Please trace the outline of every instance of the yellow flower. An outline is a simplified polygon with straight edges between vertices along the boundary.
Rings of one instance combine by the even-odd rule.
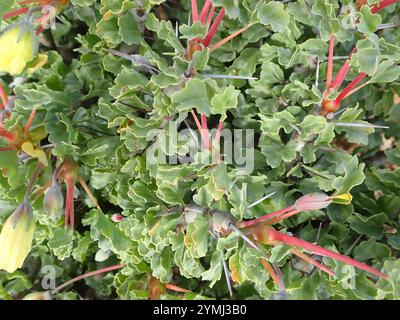
[[[26,23],[21,23],[9,27],[0,34],[0,72],[6,72],[12,75],[19,75],[24,71],[26,64],[32,60],[36,55],[38,51],[38,42],[37,37],[31,27]]]
[[[34,220],[29,202],[26,201],[16,209],[13,214],[10,215],[4,224],[0,234],[0,269],[6,270],[6,271],[11,273],[13,272],[22,266],[24,261],[31,249],[35,226]]]

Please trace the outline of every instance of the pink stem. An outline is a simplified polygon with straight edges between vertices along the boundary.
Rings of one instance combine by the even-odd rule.
[[[207,35],[203,41],[203,45],[207,48],[210,44],[212,40],[215,35],[218,28],[224,16],[225,12],[224,8],[222,8],[220,12],[218,14],[215,20],[211,26],[209,31]]]
[[[193,22],[194,22],[198,21],[198,13],[197,4],[197,0],[191,0],[192,16]]]
[[[207,137],[205,136],[204,131],[197,116],[196,115],[192,109],[191,114],[199,131],[202,139],[205,145],[206,145],[206,141]]]
[[[217,147],[220,143],[221,134],[222,134],[223,121],[220,118],[219,122],[215,138],[215,146]]]
[[[205,20],[207,16],[207,14],[212,4],[211,0],[206,0],[200,14],[200,21],[203,25],[205,21]]]
[[[332,80],[333,62],[333,56],[334,50],[335,38],[333,34],[330,39],[329,50],[328,63],[327,70],[326,89],[330,88]]]
[[[283,214],[289,211],[293,210],[294,206],[293,205],[288,207],[269,214],[263,216],[258,218],[254,219],[248,221],[240,222],[238,226],[240,228],[245,228],[251,226],[252,226],[266,220],[270,219],[275,216]]]
[[[208,129],[207,122],[207,118],[205,114],[201,114],[201,118],[202,128],[203,135],[205,139],[205,147],[206,149],[210,149],[210,142]]]
[[[211,25],[211,21],[212,21],[215,9],[215,7],[213,6],[211,6],[211,9],[208,16],[207,21],[207,26],[209,27]]]
[[[378,270],[363,263],[332,251],[319,246],[286,234],[281,233],[271,228],[269,231],[270,233],[269,238],[271,241],[275,241],[282,242],[290,246],[295,247],[300,247],[306,250],[314,253],[319,255],[329,257],[335,260],[340,261],[347,264],[368,272],[375,275],[383,278],[388,279],[388,276]]]
[[[373,13],[376,13],[388,6],[398,2],[400,0],[385,0],[381,2],[377,5],[375,5],[371,8],[371,12]]]
[[[348,96],[348,92],[349,94],[355,86],[367,76],[367,74],[363,72],[360,72],[358,76],[343,89],[340,93],[335,100],[335,102],[339,105],[343,99],[347,96]]]

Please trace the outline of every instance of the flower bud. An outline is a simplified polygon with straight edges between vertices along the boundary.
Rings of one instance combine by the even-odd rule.
[[[25,67],[36,55],[38,51],[38,40],[36,35],[31,27],[28,23],[24,22],[10,26],[0,33],[0,72],[6,72],[12,75],[19,75],[24,71]]]
[[[33,216],[31,207],[28,201],[26,201],[18,207],[8,218],[4,224],[0,234],[0,269],[6,270],[7,272],[11,273],[13,272],[22,266],[24,261],[31,249],[35,227],[35,222]]]
[[[63,210],[64,198],[60,187],[58,183],[56,182],[49,188],[46,191],[43,203],[46,212],[53,221],[57,220],[62,214]]]
[[[303,196],[298,199],[294,204],[294,208],[300,211],[305,211],[318,210],[327,207],[332,201],[331,197],[323,193],[312,193]]]
[[[120,222],[124,220],[124,218],[121,214],[117,213],[116,213],[112,215],[111,220],[114,222]]]
[[[25,296],[22,300],[52,300],[52,298],[49,292],[47,291],[43,292],[33,292]]]
[[[352,199],[352,195],[349,193],[343,193],[345,194],[334,195],[336,196],[331,196],[332,202],[338,204],[342,204],[347,205],[351,203]]]

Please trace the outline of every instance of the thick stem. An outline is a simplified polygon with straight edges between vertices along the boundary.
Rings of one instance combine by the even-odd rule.
[[[3,19],[5,20],[9,19],[13,17],[15,17],[28,12],[29,10],[29,8],[25,7],[27,8],[22,8],[11,11],[4,14]]]
[[[369,84],[369,81],[366,81],[366,82],[353,89],[348,93],[347,94],[343,99],[347,98],[348,97],[357,91],[361,89],[365,86]]]
[[[192,17],[193,22],[199,21],[198,20],[198,13],[197,4],[197,0],[191,0]]]
[[[330,39],[329,48],[328,58],[327,73],[326,85],[326,89],[330,88],[332,80],[333,64],[333,56],[334,50],[335,38],[333,34]]]
[[[2,106],[1,104],[0,108],[3,109],[7,106],[8,102],[8,99],[3,87],[1,83],[0,84],[0,97],[2,102]]]
[[[388,279],[388,276],[378,270],[363,263],[332,251],[319,246],[308,242],[298,238],[281,233],[272,228],[268,229],[268,238],[272,243],[276,241],[281,242],[293,247],[299,247],[316,254],[323,256],[329,257],[333,259],[355,267],[368,272],[384,279]]]
[[[74,197],[73,192],[74,194],[74,180],[70,178],[66,180],[67,187],[66,194],[66,199],[65,220],[65,224],[66,226],[70,225],[73,229],[74,227]]]
[[[1,122],[0,124],[0,137],[2,137],[8,141],[9,143],[13,143],[16,137],[15,136],[12,132],[7,131],[1,127]]]
[[[204,24],[205,22],[206,16],[207,18],[207,13],[208,13],[210,8],[212,4],[211,0],[206,0],[204,4],[200,14],[200,18],[199,18],[201,23]]]
[[[215,7],[213,6],[212,5],[207,19],[207,25],[208,29],[211,24],[211,22],[213,18],[215,10]]]
[[[398,2],[400,0],[385,0],[381,2],[377,5],[374,5],[371,9],[371,11],[372,13],[376,13],[388,6],[394,4]]]
[[[339,105],[346,96],[348,96],[349,93],[352,92],[353,88],[368,75],[362,71],[358,76],[343,89],[340,93],[335,100],[335,102]]]
[[[344,64],[343,64],[335,78],[332,83],[329,89],[332,89],[337,90],[341,85],[345,79],[346,76],[350,68],[350,60],[352,56],[357,50],[357,48],[354,48],[351,52],[348,58]]]
[[[210,44],[212,40],[215,35],[218,28],[224,16],[225,12],[224,8],[222,8],[220,12],[218,14],[216,18],[211,26],[209,31],[203,42],[202,42],[205,47],[208,47]]]
[[[117,264],[119,265],[115,265],[98,270],[86,273],[82,275],[76,277],[70,280],[59,286],[52,291],[53,295],[57,293],[68,286],[76,282],[86,278],[104,273],[123,268],[127,265],[124,264]]]

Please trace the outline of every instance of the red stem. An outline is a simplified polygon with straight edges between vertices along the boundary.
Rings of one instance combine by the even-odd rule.
[[[331,270],[324,265],[320,263],[312,258],[301,252],[296,249],[293,248],[291,251],[293,251],[291,252],[305,261],[313,265],[323,271],[333,276],[335,276],[335,272]]]
[[[212,5],[207,19],[207,26],[210,26],[211,22],[212,21],[215,9],[214,5],[213,7]]]
[[[203,42],[202,42],[205,47],[208,47],[210,44],[212,40],[215,35],[218,28],[224,16],[225,12],[224,8],[222,8],[220,12],[218,14],[216,18],[211,26],[209,31]]]
[[[286,213],[274,218],[265,222],[269,225],[270,225],[274,224],[280,221],[288,218],[300,212],[300,210],[294,209]]]
[[[240,222],[238,225],[239,228],[245,228],[251,226],[252,226],[261,222],[269,219],[278,215],[284,214],[285,213],[293,209],[294,207],[293,205],[288,207],[274,212],[263,216],[258,218],[247,221]]]
[[[332,89],[336,90],[340,87],[344,80],[350,68],[350,66],[349,62],[352,56],[357,50],[357,48],[353,48],[348,58],[344,64],[343,64],[335,78],[329,88],[329,89],[333,88]]]
[[[207,16],[207,14],[212,4],[211,0],[206,0],[201,11],[200,16],[200,21],[203,25]]]
[[[24,137],[26,138],[29,134],[30,129],[33,121],[36,114],[36,108],[33,108],[30,115],[28,120],[24,128]]]
[[[23,1],[22,1],[17,2],[21,5],[35,3],[39,3],[39,0],[25,0]]]
[[[7,141],[12,142],[14,141],[15,137],[16,136],[12,133],[2,128],[2,126],[0,123],[0,136],[6,139]]]
[[[66,183],[67,185],[66,196],[66,200],[65,221],[65,225],[68,226],[68,223],[73,229],[74,225],[74,199],[73,195],[74,189],[74,183],[73,179],[67,179]]]
[[[348,96],[348,92],[349,94],[355,86],[367,76],[367,74],[363,72],[360,72],[358,76],[343,89],[340,93],[335,100],[335,102],[339,105],[346,96]]]
[[[22,8],[11,11],[4,14],[3,19],[5,20],[14,17],[18,16],[25,13],[29,11],[29,8],[25,7],[27,8]]]
[[[4,109],[6,106],[8,102],[8,99],[3,87],[0,82],[0,96],[2,103],[2,108],[0,109]]]
[[[266,259],[262,258],[260,258],[260,261],[261,263],[267,271],[279,289],[282,290],[284,287],[282,280],[277,274],[272,266]]]
[[[376,13],[388,6],[393,4],[399,1],[400,0],[385,0],[376,5],[375,5],[371,8],[371,12],[375,14]]]
[[[58,292],[68,286],[80,280],[93,276],[118,269],[124,268],[127,265],[123,264],[117,264],[119,265],[114,265],[109,267],[103,268],[102,269],[90,272],[84,274],[74,278],[68,281],[56,288],[51,292],[55,293]]]
[[[270,233],[268,237],[271,242],[275,241],[282,242],[290,246],[295,247],[300,247],[306,250],[314,253],[319,255],[329,257],[335,260],[340,261],[347,264],[368,272],[375,275],[383,278],[388,279],[388,276],[378,270],[363,263],[332,251],[319,246],[308,242],[298,238],[281,233],[271,228],[267,231]]]
[[[10,146],[6,146],[8,147],[0,147],[0,151],[9,151],[14,150],[14,148]]]
[[[190,292],[190,290],[185,289],[174,285],[172,284],[165,284],[165,288],[170,289],[168,290],[173,290],[173,291],[185,293]]]
[[[44,30],[44,28],[42,25],[38,27],[35,32],[37,36],[38,35]]]
[[[333,34],[330,39],[329,50],[328,60],[327,73],[326,85],[326,89],[330,88],[332,80],[333,62],[333,56],[334,50],[335,38]]]
[[[245,31],[253,25],[255,23],[249,23],[249,24],[239,30],[238,30],[232,34],[219,41],[212,46],[211,50],[213,51],[215,50],[237,36]]]

